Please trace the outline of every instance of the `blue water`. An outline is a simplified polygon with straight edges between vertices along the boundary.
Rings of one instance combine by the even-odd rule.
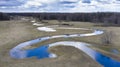
[[[37,57],[39,59],[48,58],[50,54],[48,51],[48,46],[40,46],[40,47],[32,49],[27,50],[27,57]]]
[[[49,47],[48,45],[42,46],[32,49],[24,50],[22,50],[20,49],[26,46],[38,43],[42,41],[49,40],[47,39],[51,39],[53,38],[51,37],[47,36],[49,37],[44,37],[36,39],[26,42],[20,44],[16,47],[11,50],[10,52],[10,56],[20,59],[23,58],[21,59],[26,58],[36,57],[37,59],[50,58],[51,53],[48,51]],[[88,47],[83,44],[83,45],[80,49],[82,48],[82,52],[83,51],[93,59],[105,67],[120,67],[120,62],[104,55]],[[72,37],[74,37],[72,36],[76,37],[76,35],[75,36],[73,35],[70,36],[69,34],[66,34],[66,36],[62,35],[62,37],[60,34],[60,37],[68,38],[69,36]],[[80,37],[84,36],[88,36],[88,35],[84,34],[79,35],[82,36]],[[112,51],[115,53],[117,53],[117,51],[115,50]],[[53,37],[54,38],[60,38],[58,37]],[[99,32],[95,32],[98,34],[99,34]],[[77,37],[78,36],[79,36],[78,34]],[[89,37],[90,36],[91,36],[90,34]]]
[[[105,67],[120,67],[120,62],[111,58],[104,55],[98,52],[96,52],[95,59],[96,61]]]
[[[116,54],[120,54],[118,50],[114,49],[113,49],[109,51],[113,53]]]
[[[111,58],[104,55],[96,51],[93,52],[95,52],[92,56],[96,57],[95,58],[94,60],[95,60],[99,63],[105,67],[120,67],[120,62]],[[50,46],[40,46],[40,47],[32,49],[27,50],[27,56],[28,58],[33,57],[37,57],[38,59],[49,58],[50,53],[48,51],[48,47]]]

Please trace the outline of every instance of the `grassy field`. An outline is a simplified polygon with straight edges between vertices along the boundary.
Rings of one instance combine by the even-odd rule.
[[[81,51],[78,50],[72,47],[68,47],[58,46],[54,48],[51,48],[50,51],[54,52],[59,55],[59,57],[54,59],[44,59],[40,60],[33,58],[25,59],[17,60],[19,59],[14,59],[9,56],[9,50],[16,46],[20,43],[30,40],[35,39],[39,37],[48,36],[64,34],[82,33],[86,33],[91,32],[93,31],[76,30],[63,30],[65,29],[59,30],[59,28],[57,32],[45,32],[37,30],[37,26],[33,26],[31,22],[27,21],[0,21],[0,66],[5,67],[102,67],[98,63],[93,60],[88,56]],[[85,42],[93,44],[98,48],[102,49],[105,48],[105,50],[110,48],[112,47],[117,48],[120,52],[120,40],[119,42],[120,38],[120,27],[103,27],[99,26],[99,27],[92,23],[86,22],[65,22],[59,23],[58,21],[54,20],[50,21],[46,21],[49,23],[45,23],[45,26],[51,25],[64,24],[68,24],[68,23],[72,25],[67,27],[77,27],[82,28],[80,27],[87,28],[100,29],[110,31],[115,31],[113,32],[117,35],[116,36],[114,40],[113,44],[109,45],[110,46],[105,46],[101,43],[100,39],[102,35],[98,36],[87,37],[77,38],[61,38],[48,40],[41,43],[35,44],[34,47],[51,43],[59,41],[63,41],[67,40],[72,41],[78,41]],[[62,26],[64,25],[60,25],[60,27]]]

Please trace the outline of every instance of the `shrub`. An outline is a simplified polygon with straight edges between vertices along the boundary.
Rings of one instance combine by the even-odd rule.
[[[105,31],[102,37],[101,38],[102,44],[108,45],[109,44],[113,44],[113,42],[115,35],[113,31]]]

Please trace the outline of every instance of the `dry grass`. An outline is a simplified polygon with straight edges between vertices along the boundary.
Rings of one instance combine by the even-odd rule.
[[[36,26],[33,26],[32,23],[28,22],[20,21],[0,21],[0,67],[81,67],[79,66],[84,67],[98,67],[96,66],[100,67],[100,65],[98,64],[85,54],[83,52],[83,54],[77,50],[71,47],[69,48],[70,47],[66,48],[69,49],[67,50],[65,50],[66,55],[65,59],[61,58],[63,57],[59,57],[55,59],[46,59],[38,60],[33,57],[33,58],[24,59],[20,60],[11,58],[9,55],[9,50],[11,49],[20,43],[30,40],[35,39],[39,37],[45,36],[49,36],[61,34],[64,33],[62,34],[73,33],[87,33],[87,31],[83,31],[73,30],[75,31],[69,30],[60,30],[56,33],[57,32],[53,33],[49,33],[38,31],[36,28]],[[69,51],[73,51],[73,54],[75,55],[69,55],[70,53],[66,53],[67,52]],[[50,24],[45,24],[45,26],[49,25],[53,25],[49,23]],[[47,44],[50,42],[50,41],[46,42],[43,42]],[[61,46],[60,48],[58,48],[60,52],[60,50]],[[53,41],[54,42],[56,39],[53,40]],[[62,37],[61,40],[63,39],[64,40]],[[43,45],[42,42],[41,45]],[[61,48],[64,49],[64,48],[65,47]],[[68,56],[69,58],[66,58]],[[84,63],[83,61],[84,59]]]
[[[98,64],[88,56],[82,52],[72,47],[58,47],[51,49],[54,50],[59,56],[59,52],[61,56],[57,57],[59,58],[52,59],[48,59],[36,60],[34,57],[32,58],[20,60],[14,59],[9,56],[9,50],[11,49],[20,43],[30,40],[38,38],[38,37],[49,36],[63,34],[84,33],[90,32],[92,31],[72,30],[60,30],[56,32],[52,33],[41,32],[36,29],[36,26],[33,26],[32,23],[28,22],[20,21],[0,21],[0,66],[5,67],[100,67],[100,65]],[[92,36],[92,37],[74,38],[63,38],[53,39],[36,44],[36,46],[44,45],[50,43],[52,43],[58,41],[70,40],[73,41],[80,41],[89,43],[99,45],[101,46],[100,37],[102,36]],[[95,24],[87,22],[83,23],[83,22],[76,23],[78,22],[61,22],[63,23],[67,23],[72,24],[74,25],[70,27],[77,27],[92,28],[96,28],[106,30],[111,30],[115,32],[117,36],[116,40],[115,41],[115,46],[118,46],[117,48],[120,49],[119,47],[120,46],[119,44],[120,40],[119,38],[120,34],[119,27],[94,27]],[[46,23],[45,26],[49,25],[53,25],[60,24],[60,23],[54,20],[55,21],[47,21],[50,23]],[[72,55],[71,53],[72,51]],[[62,54],[64,55],[61,55]]]

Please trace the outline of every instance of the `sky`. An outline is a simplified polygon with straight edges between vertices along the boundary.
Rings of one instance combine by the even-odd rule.
[[[120,0],[0,0],[0,12],[71,12],[69,13],[73,12],[71,13],[78,12],[120,12]]]

